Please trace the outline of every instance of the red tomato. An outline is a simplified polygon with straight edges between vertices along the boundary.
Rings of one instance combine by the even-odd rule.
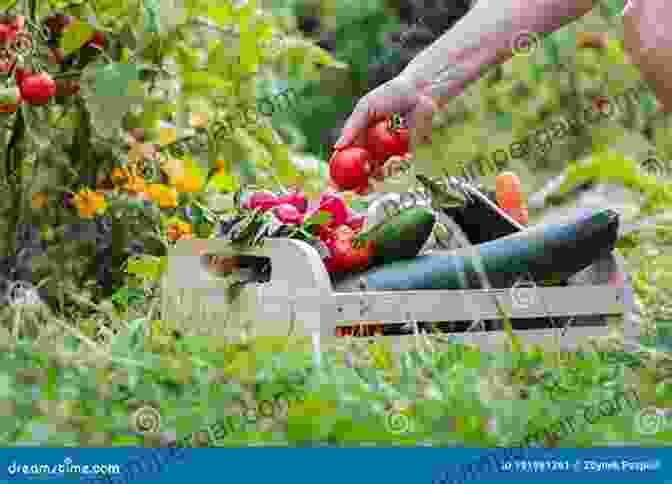
[[[333,153],[330,163],[330,176],[333,182],[338,186],[340,190],[351,190],[364,185],[368,185],[368,180],[371,169],[371,165],[372,159],[370,154],[367,150],[360,148],[348,148]]]
[[[34,105],[44,105],[48,103],[49,99],[53,97],[56,93],[56,85],[53,79],[45,71],[44,73],[29,75],[23,79],[20,85],[21,94],[22,98],[29,104]]]
[[[17,66],[14,71],[15,75],[16,83],[20,86],[23,81],[27,76],[32,75],[32,70],[28,68],[23,67],[19,67]]]
[[[393,128],[389,119],[377,123],[367,129],[367,148],[374,160],[376,166],[384,162],[392,156],[404,156],[409,150],[409,133],[407,128]]]
[[[355,248],[352,245],[352,235],[348,236],[345,231],[339,236],[337,236],[329,241],[328,246],[331,251],[331,256],[325,261],[325,265],[330,273],[349,272],[357,272],[365,269],[369,266],[373,253],[373,244],[369,242],[361,247]]]
[[[2,23],[4,24],[0,24],[0,44],[5,44],[14,41],[17,35],[18,31],[11,25]]]

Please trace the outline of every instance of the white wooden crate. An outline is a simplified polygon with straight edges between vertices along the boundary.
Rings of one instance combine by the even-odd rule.
[[[562,331],[552,328],[514,331],[527,341],[543,344],[558,339],[562,348],[572,349],[589,336],[606,335],[609,329],[605,321],[611,316],[625,316],[624,335],[634,341],[640,333],[629,317],[633,304],[632,291],[622,258],[615,252],[573,277],[568,287],[535,287],[535,302],[523,308],[513,303],[511,289],[481,290],[433,290],[423,291],[335,293],[328,274],[316,250],[304,242],[280,238],[267,239],[263,247],[237,252],[223,240],[182,240],[169,250],[167,271],[163,281],[163,317],[175,323],[184,333],[224,337],[232,341],[240,340],[241,336],[310,336],[326,345],[334,339],[337,326],[350,326],[359,322],[391,324],[408,321],[438,322],[500,319],[497,300],[513,319],[556,317],[575,317],[574,323]],[[231,281],[214,276],[202,260],[205,254],[222,256],[247,255],[269,258],[271,263],[270,282],[263,284],[248,284],[231,304],[227,301],[226,290]],[[486,349],[500,348],[505,336],[503,331],[452,333],[458,338]],[[400,343],[406,336],[391,336]]]

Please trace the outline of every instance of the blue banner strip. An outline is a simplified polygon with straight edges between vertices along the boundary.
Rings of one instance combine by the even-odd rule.
[[[86,449],[24,448],[0,449],[0,483],[46,482],[82,482],[119,484],[142,483],[270,483],[277,482],[335,484],[377,484],[465,484],[469,482],[502,483],[537,483],[542,478],[545,484],[556,482],[566,484],[569,478],[573,483],[629,483],[633,482],[672,483],[672,449],[618,448],[594,449],[554,449],[388,448],[163,448],[159,449],[139,448]]]

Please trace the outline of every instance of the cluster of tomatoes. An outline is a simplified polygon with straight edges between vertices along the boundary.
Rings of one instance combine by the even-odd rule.
[[[277,195],[270,192],[262,191],[251,194],[244,204],[244,208],[270,211],[281,224],[300,226],[312,219],[321,212],[329,213],[329,219],[322,223],[311,225],[307,227],[329,250],[329,254],[322,259],[329,273],[346,273],[361,270],[367,266],[373,254],[373,248],[371,244],[365,244],[360,247],[353,243],[356,236],[362,229],[366,221],[366,217],[355,212],[349,207],[341,197],[334,193],[326,193],[322,194],[318,203],[310,206],[307,199],[303,193],[298,191],[283,195]]]
[[[33,42],[30,32],[26,31],[26,20],[24,16],[16,15],[0,20],[0,48],[4,53],[0,66],[0,72],[11,75],[13,72],[16,82],[16,87],[0,89],[0,112],[15,112],[20,102],[25,102],[31,105],[46,105],[53,96],[69,96],[78,93],[80,87],[77,80],[67,79],[55,81],[47,72],[35,72],[30,68],[19,65],[14,47],[20,37],[25,39],[29,42]],[[49,31],[48,45],[50,49],[50,60],[57,64],[66,64],[68,59],[63,50],[59,45],[59,41],[65,28],[75,20],[73,17],[62,14],[56,14],[46,19],[45,23]],[[106,35],[100,31],[95,31],[91,38],[84,46],[102,50],[106,44]]]
[[[409,134],[408,129],[402,126],[398,118],[392,117],[375,123],[367,129],[364,139],[358,140],[353,146],[340,150],[335,151],[330,160],[330,176],[333,183],[341,190],[351,190],[362,195],[370,191],[370,178],[380,179],[384,177],[383,167],[388,160],[393,157],[409,158]]]

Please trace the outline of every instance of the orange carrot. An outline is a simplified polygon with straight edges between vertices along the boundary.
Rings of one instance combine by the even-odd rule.
[[[498,206],[511,217],[522,225],[527,225],[528,221],[528,212],[526,204],[526,198],[523,192],[521,183],[519,178],[514,172],[501,172],[496,179],[496,197]]]

